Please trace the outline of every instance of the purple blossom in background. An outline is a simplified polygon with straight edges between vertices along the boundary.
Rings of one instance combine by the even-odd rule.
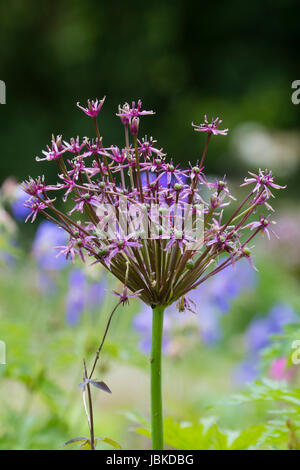
[[[102,305],[106,295],[106,282],[102,279],[97,282],[93,281],[89,282],[84,272],[80,269],[75,269],[70,272],[68,292],[66,298],[65,308],[66,314],[66,320],[69,325],[74,326],[79,322],[80,317],[85,310],[94,311]]]
[[[57,247],[65,244],[67,240],[67,234],[56,225],[50,221],[43,221],[38,228],[32,248],[33,254],[40,267],[39,278],[39,288],[43,291],[52,293],[56,286],[53,277],[51,273],[66,267],[70,262],[63,257],[56,256],[58,252]],[[74,269],[70,272],[69,279],[69,284],[65,307],[66,313],[66,320],[68,324],[73,325],[77,324],[82,313],[85,310],[93,311],[101,305],[105,296],[106,283],[102,280],[97,282],[88,280],[84,272],[80,269]]]
[[[274,334],[279,333],[282,331],[284,325],[297,321],[298,316],[290,306],[285,304],[278,304],[272,308],[267,317],[262,318],[260,317],[255,317],[251,322],[246,333],[245,338],[246,347],[249,352],[255,352],[260,350],[264,347],[268,345],[270,341],[269,337]]]
[[[28,199],[28,194],[24,192],[20,185],[18,186],[15,191],[14,199],[11,205],[11,208],[14,218],[19,221],[24,221],[29,214],[30,213],[30,209],[29,208],[24,206],[25,203]]]
[[[63,257],[57,257],[57,251],[55,247],[66,244],[68,238],[66,232],[61,229],[55,224],[49,221],[44,221],[39,224],[32,247],[33,255],[40,267],[46,270],[59,270],[65,267],[69,262]]]
[[[195,303],[196,315],[188,313],[179,313],[173,304],[165,310],[164,332],[164,352],[166,353],[168,349],[168,344],[177,331],[188,325],[193,325],[195,330],[199,332],[201,341],[208,345],[213,344],[222,338],[222,332],[220,326],[220,317],[230,310],[232,302],[244,291],[253,288],[256,282],[257,274],[246,261],[242,261],[236,266],[232,267],[231,265],[206,282],[205,287],[201,285],[195,290],[190,292],[188,298]],[[151,336],[151,328],[152,320],[151,308],[145,306],[140,313],[135,316],[133,320],[133,327],[140,334],[139,348],[144,352],[150,352]]]
[[[233,380],[238,383],[244,384],[252,382],[257,378],[258,374],[258,366],[257,364],[258,358],[256,357],[250,360],[246,360],[241,363],[234,371],[233,376]]]
[[[69,284],[68,293],[66,299],[66,319],[67,323],[71,325],[75,325],[78,323],[80,316],[83,312],[85,303],[85,296],[86,278],[84,274],[81,269],[75,269],[70,273],[69,280]]]
[[[136,315],[133,319],[133,326],[135,330],[139,333],[141,338],[138,345],[140,350],[145,353],[150,353],[151,347],[151,340],[152,318],[152,310],[149,306],[142,304],[142,309],[140,313]],[[167,346],[170,339],[171,321],[170,315],[166,314],[164,319],[163,334],[163,339],[162,350],[165,354],[167,351]]]
[[[101,279],[101,281],[96,282],[94,281],[88,284],[87,288],[86,299],[87,308],[91,311],[94,311],[99,308],[99,305],[101,305],[106,295],[106,284],[105,279]]]
[[[56,280],[54,276],[53,277],[53,273],[48,270],[39,270],[38,273],[38,279],[37,284],[38,290],[49,296],[53,295],[55,293],[56,289]]]
[[[245,343],[247,354],[247,358],[238,366],[234,372],[234,379],[239,382],[251,382],[256,379],[259,374],[259,367],[260,351],[270,344],[270,337],[275,334],[282,333],[284,325],[298,321],[299,317],[295,311],[288,304],[279,304],[274,306],[266,317],[254,317],[250,323],[245,334]]]

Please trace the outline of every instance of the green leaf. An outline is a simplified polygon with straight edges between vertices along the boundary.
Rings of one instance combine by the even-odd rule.
[[[107,386],[105,382],[101,381],[99,381],[89,380],[90,383],[97,388],[100,389],[105,392],[110,394],[112,393],[108,386]]]
[[[68,446],[84,442],[89,439],[86,437],[76,437],[68,441],[64,444],[64,446]]]
[[[245,450],[250,448],[256,448],[259,444],[260,439],[266,430],[266,425],[258,425],[256,426],[251,426],[244,430],[239,433],[239,435],[232,443],[229,447],[230,450]]]
[[[91,443],[91,442],[89,439],[85,441],[80,447],[81,450],[92,450]]]
[[[96,437],[95,439],[95,443],[96,445],[98,441],[102,441],[117,449],[121,450],[122,449],[119,443],[110,438],[104,437],[105,438],[100,437]]]

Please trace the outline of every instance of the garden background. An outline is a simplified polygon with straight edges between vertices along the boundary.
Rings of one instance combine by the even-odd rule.
[[[1,204],[0,209],[0,339],[6,343],[6,365],[0,365],[0,449],[60,449],[69,438],[87,433],[78,385],[82,378],[82,357],[93,357],[114,300],[108,292],[119,286],[98,267],[88,269],[56,257],[53,247],[64,244],[64,236],[49,223],[25,224],[24,196],[19,184],[25,177],[44,173],[48,181],[55,182],[56,168],[54,164],[36,163],[35,159],[51,140],[51,133],[65,137],[93,135],[93,127],[76,107],[76,102],[107,96],[101,114],[101,129],[105,137],[105,145],[122,144],[123,134],[119,119],[115,117],[118,104],[141,98],[147,109],[155,109],[156,115],[142,122],[141,131],[153,136],[175,162],[183,166],[201,157],[199,138],[192,130],[191,122],[202,122],[204,114],[223,119],[224,127],[231,129],[227,137],[213,138],[206,163],[206,170],[212,178],[226,174],[235,195],[243,193],[239,186],[249,169],[272,168],[278,182],[288,186],[274,202],[277,238],[258,240],[254,260],[259,272],[254,271],[247,263],[220,274],[192,295],[198,306],[198,315],[168,312],[165,325],[164,370],[167,445],[176,448],[294,448],[299,445],[300,375],[298,366],[292,364],[292,341],[300,338],[300,258],[299,245],[300,107],[292,102],[292,81],[299,79],[299,28],[296,1],[253,1],[246,5],[237,1],[209,3],[175,1],[119,2],[66,0],[54,1],[13,0],[8,4],[0,4],[0,79],[6,83],[6,104],[0,107],[1,158],[0,163]],[[109,384],[113,395],[98,393],[95,410],[97,435],[112,437],[125,449],[148,448],[147,431],[136,432],[138,427],[148,427],[149,409],[148,375],[151,316],[135,299],[116,314],[97,374]]]

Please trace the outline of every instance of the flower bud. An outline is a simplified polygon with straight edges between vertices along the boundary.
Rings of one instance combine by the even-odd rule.
[[[250,256],[251,252],[251,251],[248,247],[244,247],[243,250],[243,254],[246,256]]]
[[[107,255],[108,253],[108,249],[106,248],[101,248],[98,252],[98,256],[102,257]]]
[[[130,121],[130,131],[132,135],[137,135],[138,133],[139,125],[139,121],[140,121],[138,117],[133,117]]]
[[[211,207],[214,209],[216,209],[219,205],[221,201],[219,197],[215,194],[214,193],[211,197]]]
[[[143,230],[138,230],[136,233],[136,237],[141,239],[145,239],[146,237],[146,232]]]
[[[194,268],[194,262],[192,260],[188,260],[186,264],[186,268],[191,270],[192,269]]]

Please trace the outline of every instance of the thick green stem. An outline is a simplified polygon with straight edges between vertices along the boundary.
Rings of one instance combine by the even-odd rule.
[[[163,328],[164,306],[157,306],[153,308],[152,327],[152,336],[151,359],[151,417],[152,439],[152,450],[163,450],[163,423],[162,400],[161,373],[162,337],[163,339]]]

